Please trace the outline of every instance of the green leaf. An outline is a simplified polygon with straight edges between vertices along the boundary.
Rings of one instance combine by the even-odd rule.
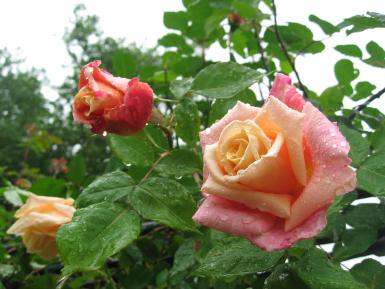
[[[16,269],[13,265],[4,264],[0,264],[0,274],[1,280],[3,280],[10,277],[11,276],[18,271]]]
[[[347,194],[341,196],[337,196],[330,207],[328,208],[327,213],[327,225],[324,229],[318,236],[321,238],[329,238],[335,241],[339,240],[341,236],[344,232],[346,228],[346,225],[344,215],[341,214],[341,211],[356,199],[357,199],[357,193],[354,191]]]
[[[190,146],[195,146],[198,140],[198,134],[200,130],[200,122],[199,111],[196,103],[189,99],[183,99],[175,108],[174,113],[175,111],[176,127],[176,132],[177,136],[181,138],[184,141]]]
[[[78,185],[80,185],[84,182],[86,175],[86,166],[85,161],[83,157],[79,155],[71,160],[68,166],[68,169],[67,178],[74,183]]]
[[[329,22],[322,19],[315,15],[310,15],[309,18],[309,20],[317,24],[318,24],[325,34],[330,35],[335,34],[333,33],[339,32],[340,29]]]
[[[23,205],[23,201],[21,197],[22,196],[27,196],[28,194],[28,192],[19,188],[15,186],[10,186],[12,187],[5,187],[3,190],[3,192],[5,200],[11,204],[16,207],[19,207]]]
[[[228,16],[229,12],[229,11],[225,9],[226,10],[215,10],[206,20],[204,26],[204,28],[206,36],[209,36],[212,32],[221,27],[220,25],[223,20]]]
[[[67,275],[77,271],[82,271],[95,270],[101,267],[109,257],[115,254],[125,247],[138,237],[140,232],[140,224],[139,219],[136,213],[116,203],[103,202],[76,211],[71,223],[65,224],[60,227],[57,236],[57,243],[61,258],[65,266],[62,274]]]
[[[85,188],[76,201],[76,207],[81,208],[86,207],[93,204],[102,202],[106,201],[113,202],[121,199],[127,195],[132,189],[134,182],[132,178],[125,173],[121,171],[115,171],[110,173],[100,176],[89,185]]]
[[[378,229],[385,226],[385,204],[360,204],[356,206],[350,206],[346,211],[344,215],[347,223],[354,228],[361,228]]]
[[[385,289],[385,266],[375,260],[371,259],[367,259],[356,265],[350,271],[354,278],[358,281],[364,284],[369,288],[376,289]]]
[[[284,253],[283,251],[273,252],[268,252],[261,250],[254,246],[247,240],[240,238],[235,238],[231,237],[218,242],[216,246],[208,252],[196,272],[197,275],[216,279],[230,277],[241,276],[269,270],[283,257]]]
[[[327,115],[333,114],[335,111],[340,110],[342,105],[342,101],[344,97],[344,93],[341,90],[339,86],[333,86],[324,90],[320,96],[320,103],[323,110]]]
[[[238,101],[249,104],[255,106],[257,102],[256,97],[253,91],[249,89],[247,89],[230,98],[224,99],[216,99],[212,105],[209,115],[209,124],[211,125],[217,120],[221,119],[228,111],[230,109],[235,106]]]
[[[243,57],[246,57],[245,51],[247,47],[247,39],[241,29],[237,29],[231,36],[231,38],[233,46],[234,51],[236,52]]]
[[[318,289],[322,288],[333,289],[365,289],[367,288],[355,280],[350,273],[342,269],[338,264],[334,264],[329,261],[325,253],[322,250],[312,249],[304,256],[296,262],[291,265],[292,269],[303,282],[307,285],[309,289]]]
[[[385,127],[383,127],[374,132],[369,136],[371,143],[372,147],[377,151],[385,150]]]
[[[335,49],[343,54],[350,56],[361,58],[362,58],[363,55],[361,49],[356,45],[352,44],[349,44],[345,45],[337,45],[335,48]]]
[[[42,177],[37,180],[32,186],[30,190],[32,192],[38,195],[50,196],[59,197],[63,197],[65,196],[66,188],[66,184],[64,180],[62,179],[57,179],[49,177]]]
[[[359,100],[363,99],[373,94],[373,90],[377,87],[376,86],[366,81],[361,81],[363,82],[358,82],[355,87],[355,89],[356,93],[352,96],[352,99],[356,101]]]
[[[193,266],[195,262],[194,250],[193,245],[194,247],[194,240],[190,239],[187,239],[180,245],[175,254],[174,259],[173,266],[171,270],[171,274],[174,275],[180,272],[183,272],[187,270]]]
[[[384,28],[385,26],[385,18],[383,14],[372,12],[368,12],[367,15],[369,16],[361,15],[357,15],[346,19],[337,26],[341,29],[348,27],[352,27],[345,33],[350,34],[363,31],[368,29],[379,28]]]
[[[188,45],[187,44],[183,36],[178,34],[172,33],[165,35],[158,40],[159,45],[161,45],[165,47],[176,47],[184,49],[183,48]]]
[[[343,233],[342,238],[339,242],[337,242],[333,248],[333,256],[336,261],[342,261],[347,259],[353,256],[364,252],[376,241],[377,235],[377,230],[369,228],[359,228],[353,229],[348,230]]]
[[[268,277],[265,281],[265,285],[264,289],[310,289],[305,284],[290,267],[288,264],[280,264],[274,268],[274,270]]]
[[[385,196],[385,150],[375,153],[366,160],[360,167],[357,173],[358,182],[358,186],[363,189],[374,195],[379,196]]]
[[[364,60],[364,62],[368,64],[376,67],[385,68],[385,50],[375,42],[373,41],[372,41],[367,44],[366,48],[369,54],[370,54],[370,58]]]
[[[118,49],[112,56],[112,71],[114,75],[122,77],[130,78],[137,75],[138,63],[135,57],[132,53],[132,52],[127,49]]]
[[[196,206],[194,201],[188,190],[183,186],[177,182],[169,179],[153,177],[147,180],[135,187],[131,193],[127,197],[129,204],[141,215],[145,218],[156,221],[176,229],[192,231],[196,231],[196,226],[192,219],[192,217],[196,210]]]
[[[210,98],[229,98],[237,94],[250,86],[254,83],[261,79],[263,75],[256,71],[243,65],[232,62],[227,62],[225,63],[219,63],[213,64],[200,71],[195,78],[193,82],[192,89],[196,94],[206,96]]]
[[[355,79],[357,78],[359,74],[359,70],[354,68],[353,63],[353,62],[347,59],[341,59],[336,63],[334,68],[335,74],[336,77],[339,83],[344,85],[349,84]]]
[[[110,135],[109,137],[111,148],[119,159],[121,159],[126,165],[147,166],[151,165],[154,160],[154,152],[151,146],[146,142],[142,140],[135,136],[126,136]]]
[[[349,154],[353,162],[353,166],[357,167],[367,158],[369,153],[370,145],[369,141],[365,138],[357,131],[349,128],[341,124],[340,129],[341,131],[346,138],[350,145],[350,149]]]
[[[175,149],[168,155],[161,159],[161,160],[156,167],[156,171],[162,174],[169,175],[174,175],[179,176],[191,174],[197,172],[201,170],[201,164],[199,159],[197,155],[192,151],[184,149]]]
[[[189,77],[190,78],[186,78],[179,80],[175,80],[170,83],[170,90],[175,97],[180,98],[181,98],[188,93],[190,89],[192,84],[193,78]]]
[[[188,27],[188,17],[186,12],[182,11],[177,11],[179,12],[165,12],[163,18],[164,26],[170,29],[180,30],[181,31],[186,32],[186,31]]]

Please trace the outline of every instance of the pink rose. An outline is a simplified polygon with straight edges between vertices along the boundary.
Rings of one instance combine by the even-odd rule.
[[[316,108],[310,102],[306,102],[291,83],[290,78],[278,73],[269,96],[262,108],[258,108],[239,102],[219,121],[199,134],[204,155],[204,182],[201,189],[205,197],[204,201],[193,218],[197,223],[228,233],[245,237],[257,246],[269,251],[286,248],[301,239],[311,238],[320,232],[326,225],[326,210],[337,196],[353,190],[356,184],[355,172],[348,166],[352,161],[348,158],[349,146],[336,124],[331,122]]]
[[[71,221],[75,208],[73,207],[74,199],[65,199],[53,197],[38,196],[34,194],[30,193],[27,202],[16,212],[15,217],[19,219],[8,229],[7,233],[21,236],[24,243],[29,253],[34,253],[45,259],[51,259],[57,255],[56,238],[56,234],[60,226]]]
[[[116,77],[104,70],[99,68],[101,61],[94,61],[84,66],[80,74],[79,87],[79,91],[74,99],[73,108],[73,116],[76,121],[89,125],[93,133],[101,134],[107,132],[123,135],[128,135],[133,134],[144,128],[145,124],[149,121],[153,108],[153,92],[150,86],[146,83],[140,82],[138,78],[129,79]]]

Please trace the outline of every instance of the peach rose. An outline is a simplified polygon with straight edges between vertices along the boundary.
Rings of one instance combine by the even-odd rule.
[[[84,66],[80,74],[79,87],[79,91],[74,99],[73,108],[73,116],[76,121],[89,125],[93,133],[101,134],[107,132],[125,135],[133,134],[142,129],[151,117],[153,106],[153,93],[151,87],[146,83],[140,82],[138,78],[129,79],[116,77],[104,70],[99,68],[101,61],[97,60]]]
[[[326,210],[336,196],[354,190],[356,183],[355,173],[349,166],[351,161],[348,157],[349,145],[338,129],[337,125],[331,122],[317,109],[310,102],[306,102],[291,83],[290,78],[278,73],[269,96],[262,108],[258,108],[239,102],[219,121],[199,134],[204,155],[204,182],[201,189],[205,199],[193,218],[197,223],[249,239],[255,245],[269,251],[289,247],[298,240],[312,237],[319,233],[326,225]]]
[[[73,206],[74,200],[70,198],[66,199],[61,198],[40,196],[30,193],[27,202],[16,212],[15,217],[19,219],[8,229],[7,233],[21,236],[24,243],[29,253],[34,253],[45,259],[51,259],[57,255],[56,238],[56,234],[60,226],[71,221],[75,209]]]

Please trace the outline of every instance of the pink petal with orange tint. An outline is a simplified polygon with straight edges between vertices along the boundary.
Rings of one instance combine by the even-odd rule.
[[[289,230],[295,227],[311,216],[315,212],[331,203],[336,195],[342,194],[350,191],[354,189],[356,185],[356,177],[355,172],[348,166],[351,162],[348,156],[349,149],[349,145],[344,137],[340,132],[337,126],[331,122],[316,108],[312,104],[308,102],[304,107],[303,111],[306,115],[306,122],[304,135],[306,148],[309,152],[311,160],[312,170],[312,177],[302,193],[292,206],[291,216],[286,220],[285,229]]]
[[[221,133],[225,126],[231,122],[235,120],[239,120],[240,121],[250,119],[254,119],[259,111],[259,108],[254,107],[244,103],[238,101],[236,105],[231,109],[227,113],[223,118],[215,123],[210,127],[200,132],[200,141],[202,149],[204,153],[206,145],[212,144],[218,141]],[[205,180],[208,174],[207,169],[204,163],[203,174],[203,179]]]
[[[296,242],[302,239],[307,239],[311,238],[315,236],[325,227],[326,223],[326,209],[321,209],[315,213],[301,225],[288,232],[285,232],[284,227],[284,223],[282,219],[269,231],[259,236],[250,239],[252,243],[261,248],[267,251],[271,251],[283,249],[290,247]]]
[[[307,176],[305,160],[303,149],[303,139],[305,119],[305,114],[296,110],[290,108],[274,96],[270,96],[260,110],[255,120],[268,136],[273,139],[281,132],[284,136],[290,159],[291,166],[294,174],[300,184],[304,185],[306,184]]]
[[[280,73],[278,73],[275,78],[270,94],[274,96],[284,103],[289,107],[298,111],[302,111],[305,101],[301,95],[293,85],[291,85],[291,81],[290,77]]]
[[[193,217],[194,221],[202,225],[209,227],[231,234],[239,236],[243,236],[250,239],[251,238],[268,231],[275,225],[277,218],[269,214],[260,212],[259,210],[254,209],[250,209],[238,203],[215,196],[209,195],[203,202]]]

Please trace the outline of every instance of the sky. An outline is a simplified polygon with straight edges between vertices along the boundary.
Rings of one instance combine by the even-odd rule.
[[[24,0],[14,0],[10,1],[0,0],[3,4],[0,20],[0,47],[6,46],[14,54],[26,59],[24,66],[29,67],[44,68],[50,85],[57,86],[61,84],[69,71],[70,60],[65,49],[62,39],[65,29],[73,18],[72,12],[75,5],[81,1],[77,0],[36,0],[32,1]],[[138,1],[128,0],[124,1],[112,0],[107,1],[95,0],[83,0],[89,14],[97,14],[100,18],[100,26],[107,36],[124,38],[129,42],[135,42],[148,48],[156,45],[158,38],[170,31],[163,26],[163,12],[183,10],[182,0],[142,0]],[[372,11],[385,13],[385,6],[383,0],[337,0],[289,0],[276,0],[278,15],[278,22],[282,24],[290,21],[299,22],[310,26],[314,33],[316,39],[326,38],[317,25],[308,21],[308,15],[314,14],[335,24],[340,22],[347,17]],[[336,44],[358,44],[365,52],[365,46],[369,41],[373,40],[385,47],[384,30],[374,29],[362,33],[358,33],[347,36],[341,33],[325,41],[327,47],[323,53],[301,57],[297,58],[297,67],[303,83],[319,93],[336,82],[333,72],[334,63],[344,56],[333,49]],[[382,70],[357,61],[356,66],[360,71],[360,80],[368,80],[374,84],[380,89],[383,77]],[[228,61],[228,54],[218,47],[214,46],[207,54],[209,58],[219,61]],[[52,100],[57,96],[55,90],[45,87],[45,95]],[[379,100],[372,105],[385,107],[385,101]]]
[[[45,75],[49,82],[44,87],[43,93],[50,99],[58,97],[57,92],[51,86],[60,86],[69,73],[70,59],[67,53],[62,39],[65,29],[73,18],[73,9],[77,3],[84,3],[89,14],[97,14],[100,18],[100,26],[105,35],[118,38],[125,38],[128,43],[134,42],[145,47],[153,47],[161,36],[169,32],[163,25],[163,12],[168,11],[177,11],[183,9],[182,0],[142,0],[138,1],[128,0],[123,1],[113,0],[104,1],[98,0],[33,0],[14,0],[10,1],[0,0],[1,9],[0,26],[0,47],[7,47],[13,55],[25,59],[24,68],[45,69]],[[308,21],[308,15],[313,14],[332,23],[336,24],[353,15],[364,14],[369,11],[385,14],[384,0],[287,0],[276,0],[279,25],[288,22],[297,22],[308,25],[312,29],[315,39],[321,39],[326,38],[318,26]],[[367,43],[373,40],[385,48],[385,29],[374,29],[348,36],[340,34],[324,42],[327,47],[323,53],[301,57],[297,58],[297,68],[304,84],[319,93],[336,82],[333,72],[334,63],[344,56],[333,49],[338,44],[358,44],[364,52]],[[384,86],[384,70],[372,67],[356,61],[355,65],[360,71],[359,81],[367,80],[376,85],[378,90]],[[207,54],[208,58],[218,61],[228,61],[228,54],[217,47],[213,47]],[[385,97],[372,103],[376,107],[385,110]],[[385,258],[375,258],[385,264]],[[349,267],[356,262],[345,263]]]

